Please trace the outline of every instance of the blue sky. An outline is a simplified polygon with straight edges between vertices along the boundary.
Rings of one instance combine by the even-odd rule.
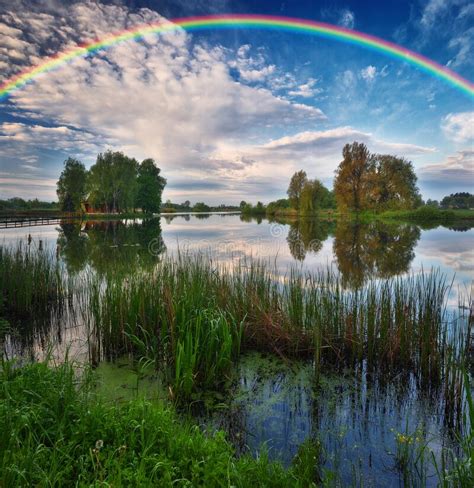
[[[123,43],[91,57],[77,60],[42,76],[0,104],[0,198],[15,196],[55,199],[55,183],[67,156],[77,157],[90,167],[99,151],[119,149],[138,159],[154,157],[169,181],[164,197],[177,201],[238,202],[243,199],[268,201],[283,197],[291,174],[301,168],[330,186],[345,142],[364,141],[371,151],[401,155],[413,161],[424,198],[438,198],[455,191],[474,191],[473,161],[474,103],[461,92],[407,64],[361,48],[326,39],[282,32],[239,29],[188,34],[182,31],[163,37],[151,36],[139,42]],[[57,52],[122,29],[184,16],[217,13],[259,13],[319,20],[378,36],[428,56],[472,81],[474,77],[474,5],[467,0],[361,1],[168,1],[95,1],[21,0],[13,2],[0,0],[0,81],[5,79]]]

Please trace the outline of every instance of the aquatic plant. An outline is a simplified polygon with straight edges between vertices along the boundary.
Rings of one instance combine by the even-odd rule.
[[[331,269],[306,273],[292,268],[282,277],[273,266],[257,261],[236,261],[228,265],[212,260],[208,255],[179,253],[176,258],[168,256],[152,267],[138,270],[133,274],[115,273],[100,275],[89,269],[73,280],[66,281],[58,257],[18,248],[15,252],[3,250],[0,256],[0,287],[5,304],[19,312],[48,311],[67,302],[73,316],[80,316],[89,329],[90,346],[94,364],[102,358],[113,359],[125,354],[147,358],[166,373],[174,397],[189,397],[200,388],[216,388],[228,379],[232,363],[242,350],[261,350],[287,357],[313,357],[316,374],[323,368],[366,367],[370,374],[394,375],[412,373],[425,388],[443,386],[448,408],[460,415],[459,362],[464,352],[470,332],[471,323],[462,313],[455,315],[447,312],[446,306],[450,285],[445,276],[435,270],[406,276],[369,281],[360,288],[346,290],[339,275]]]
[[[253,460],[249,455],[236,457],[230,444],[226,441],[222,432],[204,434],[197,426],[181,420],[165,405],[150,402],[140,398],[120,403],[110,403],[94,392],[94,376],[89,369],[80,376],[73,364],[68,362],[56,367],[43,363],[32,364],[19,367],[16,363],[3,361],[0,367],[0,434],[3,440],[0,444],[0,486],[170,486],[245,487],[249,486],[304,487],[313,485],[301,471],[286,470],[278,463],[270,462],[265,455]]]
[[[453,487],[469,487],[474,485],[474,402],[472,396],[472,380],[466,369],[465,364],[462,364],[459,369],[461,378],[461,388],[463,391],[462,399],[465,401],[467,408],[463,409],[460,419],[460,424],[455,436],[457,441],[457,445],[443,451],[440,462],[433,455],[433,463],[436,468],[439,480],[439,485],[444,488]]]
[[[51,251],[28,246],[21,243],[14,249],[0,246],[0,314],[32,319],[38,316],[46,316],[52,311],[60,311],[65,304],[68,294],[68,281],[60,262]]]

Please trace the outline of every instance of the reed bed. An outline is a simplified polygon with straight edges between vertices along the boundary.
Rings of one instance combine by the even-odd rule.
[[[2,296],[0,303],[0,314],[16,315],[23,318],[47,315],[52,311],[58,311],[64,307],[68,294],[68,279],[61,264],[50,251],[35,249],[20,245],[15,249],[0,247],[0,289]]]
[[[447,398],[455,399],[456,367],[463,355],[470,331],[469,321],[450,316],[445,309],[450,285],[438,271],[424,272],[418,275],[370,282],[361,289],[349,290],[344,288],[338,276],[330,270],[304,275],[293,270],[283,277],[277,275],[276,270],[258,262],[240,263],[233,267],[221,265],[204,256],[196,257],[180,255],[177,260],[165,259],[151,272],[142,272],[127,279],[111,277],[98,287],[95,276],[89,275],[85,286],[92,291],[90,309],[101,354],[110,359],[128,353],[135,354],[144,352],[167,371],[173,394],[188,396],[199,388],[216,386],[225,380],[234,360],[242,350],[254,349],[271,352],[286,357],[313,356],[316,374],[324,367],[356,367],[364,364],[369,372],[411,373],[425,386],[439,385],[443,380]],[[450,327],[457,327],[457,335],[449,334]]]
[[[422,386],[441,386],[452,410],[460,398],[459,369],[470,337],[471,319],[453,316],[445,310],[450,284],[444,275],[434,270],[404,277],[370,281],[360,289],[345,289],[339,277],[332,269],[306,274],[291,269],[282,277],[273,266],[256,261],[221,264],[204,255],[179,254],[176,258],[166,257],[153,268],[125,275],[121,273],[98,274],[89,269],[73,282],[67,279],[56,256],[38,252],[33,253],[20,247],[14,251],[0,250],[0,287],[4,299],[2,313],[10,311],[32,313],[38,310],[60,309],[66,300],[90,328],[91,348],[94,352],[93,362],[103,359],[112,359],[127,354],[146,358],[165,373],[173,397],[185,400],[201,389],[217,388],[231,377],[233,363],[242,351],[252,349],[266,351],[285,357],[313,357],[316,379],[323,367],[365,367],[369,373],[413,374]]]

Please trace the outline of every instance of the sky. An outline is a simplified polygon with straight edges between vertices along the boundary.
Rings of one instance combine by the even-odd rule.
[[[238,203],[242,200],[266,202],[284,197],[291,175],[301,168],[330,187],[345,143],[364,142],[372,152],[401,155],[413,162],[423,197],[437,199],[456,191],[474,191],[474,101],[463,92],[405,62],[356,46],[305,34],[253,29],[208,30],[192,33],[181,30],[118,44],[94,55],[77,59],[38,77],[0,103],[0,198],[20,197],[56,200],[56,183],[65,159],[74,156],[90,168],[98,153],[112,148],[138,159],[154,158],[168,181],[163,198],[178,202]],[[420,53],[473,82],[474,78],[474,4],[468,0],[288,0],[284,1],[178,0],[116,1],[0,0],[0,83],[59,52],[121,30],[187,16],[226,13],[268,14],[322,21],[373,35]]]

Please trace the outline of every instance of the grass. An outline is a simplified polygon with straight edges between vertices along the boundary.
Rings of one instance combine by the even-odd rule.
[[[89,270],[73,282],[67,278],[57,257],[53,254],[18,247],[14,252],[3,249],[0,255],[0,289],[4,298],[1,314],[13,324],[12,317],[33,318],[41,314],[62,313],[66,308],[72,314],[83,318],[90,328],[92,363],[129,354],[147,359],[164,372],[174,399],[188,399],[202,389],[218,388],[230,378],[233,363],[242,350],[261,350],[287,357],[313,357],[316,375],[325,367],[358,367],[366,365],[369,372],[388,374],[413,373],[421,384],[443,387],[454,419],[459,417],[459,380],[457,364],[464,351],[471,326],[464,318],[450,317],[458,321],[455,338],[450,336],[446,300],[450,285],[441,273],[433,271],[405,277],[370,281],[360,289],[346,290],[338,276],[330,270],[306,274],[292,270],[281,278],[276,269],[255,261],[234,263],[232,267],[217,263],[203,255],[196,256],[180,255],[176,260],[166,257],[153,269],[135,270],[133,274],[115,273],[99,275]]]
[[[403,210],[385,211],[380,214],[380,218],[391,219],[398,219],[414,221],[423,221],[450,222],[458,218],[467,218],[471,213],[468,211],[461,214],[452,210],[442,210],[431,207],[424,206],[414,210]],[[471,216],[474,217],[474,211]]]
[[[204,486],[209,487],[232,486],[240,487],[257,486],[279,487],[294,486],[312,486],[311,470],[302,466],[303,461],[299,460],[297,468],[286,470],[279,464],[269,462],[265,455],[253,460],[250,456],[235,457],[234,451],[221,432],[206,434],[193,425],[180,421],[168,407],[139,399],[112,404],[94,394],[92,373],[87,372],[79,380],[72,364],[67,363],[52,368],[45,364],[34,364],[18,368],[15,363],[3,362],[0,372],[0,431],[3,440],[0,444],[0,486]]]
[[[325,453],[318,439],[309,439],[302,444],[290,467],[286,469],[276,462],[270,462],[264,453],[255,459],[246,454],[238,457],[222,432],[204,432],[188,421],[178,418],[169,405],[159,401],[149,401],[139,396],[123,401],[109,401],[95,389],[96,375],[90,368],[82,370],[67,360],[58,366],[46,363],[20,365],[11,361],[1,361],[0,370],[0,486],[202,486],[211,487],[236,486],[288,487],[339,486],[339,473],[324,469]],[[461,450],[443,447],[440,466],[432,456],[437,468],[439,487],[473,487],[474,473],[472,462],[474,447],[473,425],[474,409],[469,389],[467,389],[468,412],[464,418],[464,434],[459,440]],[[407,486],[423,486],[430,453],[422,432],[397,434],[396,468]],[[355,466],[353,486],[359,486],[363,479]]]
[[[90,346],[94,353],[92,363],[128,354],[135,358],[140,370],[152,366],[161,370],[172,400],[185,403],[199,398],[200,392],[225,388],[232,378],[233,366],[242,350],[264,350],[283,357],[312,357],[316,379],[324,368],[364,369],[371,375],[412,375],[423,389],[442,398],[446,424],[464,434],[458,439],[462,456],[455,449],[445,451],[437,474],[444,486],[471,486],[474,446],[474,411],[467,376],[463,369],[473,317],[450,317],[445,308],[450,283],[436,270],[406,277],[370,281],[359,289],[347,290],[333,270],[304,274],[292,269],[284,276],[260,261],[219,264],[205,255],[166,257],[153,268],[101,275],[88,270],[72,281],[67,277],[57,255],[21,245],[14,250],[0,249],[1,315],[10,322],[6,332],[42,314],[69,313],[83,317],[90,328]],[[221,434],[205,435],[195,427],[179,422],[169,408],[138,399],[113,406],[93,394],[90,372],[79,380],[70,363],[52,369],[43,363],[18,368],[14,363],[3,362],[0,374],[0,433],[4,441],[0,446],[0,486],[43,486],[77,484],[145,485],[152,483],[213,486],[306,486],[321,479],[323,471],[307,461],[322,456],[317,443],[303,446],[290,471],[263,458],[237,458]],[[414,456],[404,443],[398,455],[400,468],[409,475]]]
[[[445,306],[449,285],[441,274],[434,271],[414,276],[370,282],[362,288],[354,291],[344,289],[338,277],[330,271],[305,275],[291,271],[281,283],[275,279],[276,271],[257,263],[241,263],[232,269],[221,266],[205,258],[195,259],[182,256],[176,263],[166,259],[151,273],[140,273],[126,280],[113,276],[102,287],[88,283],[93,297],[92,313],[102,352],[107,359],[138,351],[128,339],[127,333],[135,333],[143,342],[155,339],[154,358],[158,361],[166,357],[176,373],[175,379],[183,374],[189,379],[182,383],[188,393],[190,377],[197,387],[206,383],[209,377],[224,377],[230,361],[238,355],[241,348],[269,351],[284,356],[313,356],[317,358],[316,369],[328,366],[356,366],[365,363],[372,371],[415,372],[419,379],[427,383],[440,383],[448,358],[461,352],[468,333],[467,326],[451,347],[447,340],[448,321]]]
[[[60,262],[52,252],[47,250],[39,250],[33,243],[30,247],[21,242],[16,249],[10,249],[0,246],[0,291],[1,295],[0,308],[0,315],[7,315],[30,320],[35,318],[42,317],[49,319],[51,314],[62,312],[69,294],[68,285],[68,279]]]
[[[273,211],[266,214],[270,217],[286,217],[297,218],[313,216],[323,220],[328,219],[335,220],[339,219],[348,220],[356,220],[362,222],[369,222],[375,220],[411,221],[419,223],[450,224],[458,222],[468,222],[474,220],[474,209],[450,209],[444,210],[427,206],[423,206],[414,210],[390,210],[377,212],[373,210],[364,210],[358,213],[333,209],[321,209],[311,214],[302,214],[295,209],[289,208],[274,209]]]
[[[292,269],[282,278],[275,269],[257,261],[235,263],[232,267],[217,263],[203,255],[193,256],[180,254],[177,259],[165,258],[153,269],[135,270],[133,274],[109,273],[104,276],[88,271],[73,281],[67,278],[56,255],[19,246],[16,250],[1,249],[0,258],[0,288],[4,301],[0,313],[13,325],[12,317],[33,318],[43,314],[47,317],[67,311],[84,318],[89,327],[95,364],[102,359],[110,360],[128,354],[146,358],[164,371],[174,397],[187,399],[202,389],[218,388],[230,378],[233,363],[242,350],[261,350],[287,357],[314,357],[315,371],[329,367],[359,367],[366,364],[368,372],[389,374],[414,373],[420,383],[433,386],[442,384],[451,409],[459,400],[459,380],[457,364],[465,349],[472,324],[463,317],[451,317],[459,332],[453,337],[447,334],[451,327],[446,309],[446,301],[450,286],[444,275],[434,271],[409,276],[370,281],[358,290],[345,289],[339,276],[330,270],[305,274]]]

